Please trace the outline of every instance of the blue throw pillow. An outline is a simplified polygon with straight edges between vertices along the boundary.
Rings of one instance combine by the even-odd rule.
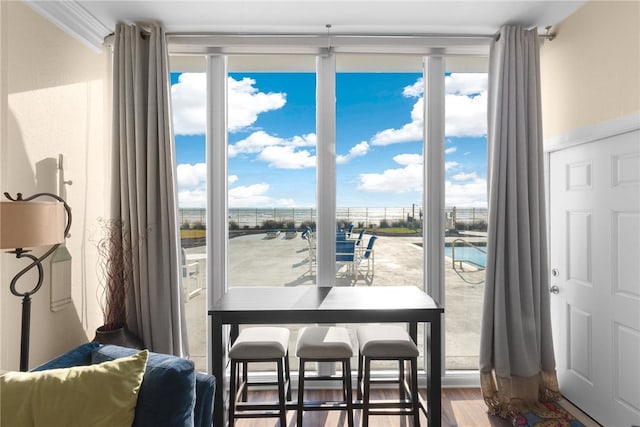
[[[192,361],[174,356],[150,352],[137,402],[133,427],[162,426],[170,427],[187,426],[194,426],[195,384],[195,377],[194,366]],[[91,359],[92,363],[100,363],[137,353],[139,350],[112,345],[106,345],[93,351]]]

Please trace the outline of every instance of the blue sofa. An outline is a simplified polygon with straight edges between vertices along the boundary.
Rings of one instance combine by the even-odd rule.
[[[192,361],[174,356],[150,352],[138,397],[135,412],[133,427],[192,427],[212,427],[213,405],[216,382],[213,376],[195,371]],[[139,350],[112,345],[103,345],[93,341],[79,346],[33,369],[33,371],[88,365],[107,361],[136,354]]]

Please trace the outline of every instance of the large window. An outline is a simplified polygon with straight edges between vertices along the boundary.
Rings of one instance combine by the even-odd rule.
[[[350,272],[345,267],[342,272],[347,274],[348,284],[363,285],[409,285],[423,288],[422,241],[423,154],[422,96],[413,89],[422,82],[422,73],[419,68],[413,73],[357,72],[339,72],[336,77],[336,191],[338,228],[346,229],[350,238],[356,240],[358,250],[365,250],[369,246],[373,247],[372,260],[358,262]],[[371,236],[377,237],[371,242]]]
[[[445,300],[446,304],[445,317],[446,333],[445,366],[446,370],[478,370],[481,319],[486,261],[487,227],[487,137],[486,133],[487,73],[455,73],[445,76],[445,218]]]
[[[352,58],[338,54],[332,57],[295,54],[295,66],[289,68],[287,56],[218,56],[209,62],[209,73],[172,73],[172,89],[183,247],[183,262],[190,354],[200,369],[206,369],[206,300],[232,286],[316,286],[324,273],[323,284],[366,286],[413,285],[427,290],[434,275],[425,271],[425,259],[436,252],[424,247],[428,205],[440,205],[433,195],[425,192],[425,104],[446,113],[446,139],[426,142],[441,145],[445,156],[442,163],[445,205],[441,206],[446,228],[433,231],[445,244],[440,288],[434,295],[446,302],[446,369],[477,369],[479,315],[484,272],[458,246],[470,243],[482,249],[486,218],[486,111],[479,107],[486,99],[486,74],[441,74],[445,98],[426,103],[421,55],[412,57],[408,66],[398,66],[400,55],[359,55],[355,63],[368,65],[351,69]],[[335,245],[335,259],[317,257],[320,246]],[[370,241],[373,245],[371,260],[363,256]],[[208,252],[205,240],[208,234],[215,248]],[[211,180],[207,195],[207,172]]]
[[[230,69],[228,80],[228,207],[229,229],[228,258],[228,286],[290,286],[313,285],[315,280],[312,255],[308,240],[300,237],[305,229],[315,229],[316,197],[316,174],[315,73],[276,71],[261,73],[243,72]],[[310,57],[311,66],[316,58]]]

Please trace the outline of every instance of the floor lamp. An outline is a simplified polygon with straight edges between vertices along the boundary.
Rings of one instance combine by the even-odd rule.
[[[71,225],[71,210],[64,200],[55,194],[47,193],[40,193],[24,198],[20,192],[15,199],[5,192],[5,197],[10,201],[0,202],[0,249],[13,248],[8,253],[15,254],[16,258],[28,258],[32,262],[13,277],[10,286],[11,293],[18,297],[22,297],[22,314],[20,360],[20,371],[28,371],[30,326],[31,296],[39,290],[43,281],[43,269],[42,262],[55,251],[64,240],[68,233]],[[16,286],[19,279],[34,267],[37,268],[38,276],[37,283],[30,290],[22,291],[18,290]],[[40,258],[30,254],[28,248],[46,246],[52,245]],[[50,197],[55,201],[33,201],[41,197]]]

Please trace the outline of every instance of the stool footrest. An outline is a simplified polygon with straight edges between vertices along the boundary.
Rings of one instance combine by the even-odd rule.
[[[243,418],[279,418],[281,414],[277,411],[271,411],[269,412],[260,412],[242,413],[238,413],[234,414],[234,417],[238,419]]]
[[[347,404],[343,401],[304,401],[304,411],[315,410],[321,411],[332,409],[347,409]]]
[[[344,380],[342,375],[324,375],[322,376],[305,376],[304,381],[324,381],[335,380],[340,381]]]
[[[369,402],[369,406],[371,409],[376,408],[388,408],[407,407],[411,407],[414,403],[409,399],[403,399],[401,400],[372,400]]]
[[[272,402],[257,403],[251,402],[236,402],[236,410],[245,412],[250,411],[276,411],[280,409],[280,404],[276,401]]]
[[[414,413],[412,409],[408,408],[405,410],[401,410],[390,408],[385,409],[377,408],[376,409],[372,408],[371,408],[369,412],[370,417],[371,416],[382,415],[413,415]]]
[[[375,379],[369,379],[370,384],[399,384],[402,382],[397,379],[390,379],[379,378]],[[406,386],[407,384],[406,379],[404,382]]]

